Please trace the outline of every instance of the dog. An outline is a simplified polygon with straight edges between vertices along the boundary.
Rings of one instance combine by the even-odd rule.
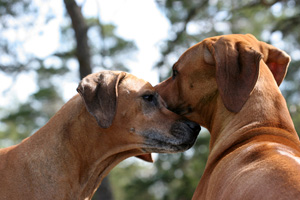
[[[287,107],[286,102],[278,88],[286,74],[290,58],[284,51],[280,50],[269,44],[259,41],[252,35],[233,34],[208,38],[188,49],[173,66],[172,76],[155,87],[161,96],[166,102],[169,109],[198,123],[209,130],[211,136],[209,148],[210,152],[203,175],[193,195],[193,200],[241,200],[256,199],[272,200],[277,199],[285,200],[300,199],[300,143]]]
[[[128,73],[115,71],[104,71],[86,76],[80,83],[77,89],[79,93],[69,101],[50,119],[48,123],[34,134],[19,144],[11,147],[0,149],[0,175],[1,179],[0,192],[0,199],[12,200],[17,199],[52,199],[91,199],[102,180],[114,166],[123,160],[131,156],[136,156],[147,161],[152,162],[151,152],[161,152],[168,153],[184,151],[193,145],[200,130],[199,125],[166,109],[165,104],[151,84]]]

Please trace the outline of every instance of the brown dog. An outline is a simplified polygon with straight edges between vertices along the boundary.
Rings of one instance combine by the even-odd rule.
[[[193,197],[194,200],[234,200],[261,199],[265,200],[284,199],[300,199],[300,143],[284,99],[278,88],[285,76],[290,59],[286,53],[272,46],[257,40],[253,35],[228,35],[208,38],[187,50],[173,66],[173,76],[155,87],[170,109],[207,128],[211,133],[210,152],[204,173]]]
[[[186,150],[193,145],[200,129],[199,125],[171,112],[164,107],[164,103],[150,84],[129,74],[122,72],[106,71],[92,74],[83,79],[78,88],[81,97],[77,94],[57,112],[44,127],[18,145],[0,150],[0,199],[10,200],[19,199],[25,200],[40,199],[60,199],[90,199],[104,177],[119,162],[131,156],[137,156],[148,161],[152,161],[150,152],[177,152]]]

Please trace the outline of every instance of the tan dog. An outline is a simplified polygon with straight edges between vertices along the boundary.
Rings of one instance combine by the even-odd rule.
[[[0,199],[10,200],[19,199],[25,200],[42,199],[56,200],[67,199],[90,199],[102,180],[117,163],[131,156],[137,156],[148,161],[152,161],[150,152],[177,152],[186,150],[193,145],[200,129],[199,125],[171,112],[164,107],[164,103],[150,84],[129,74],[122,72],[106,71],[92,74],[83,79],[78,88],[81,97],[77,94],[57,112],[44,127],[18,145],[0,150]]]
[[[285,76],[290,59],[286,53],[272,46],[257,40],[253,35],[227,35],[206,39],[187,50],[173,66],[173,76],[155,87],[171,110],[181,114],[207,128],[211,133],[210,152],[204,173],[193,197],[194,200],[248,200],[300,199],[300,143],[284,99],[278,88]]]

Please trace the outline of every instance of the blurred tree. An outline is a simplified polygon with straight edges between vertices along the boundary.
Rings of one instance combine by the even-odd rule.
[[[25,55],[22,45],[24,41],[23,38],[18,37],[18,32],[24,31],[24,28],[31,29],[35,26],[35,20],[39,13],[37,7],[31,4],[30,0],[21,1],[17,0],[10,1],[0,0],[0,24],[1,28],[0,35],[0,50],[1,54],[0,61],[0,70],[13,78],[11,88],[20,74],[38,74],[35,78],[36,83],[40,88],[31,95],[27,102],[21,104],[17,101],[13,102],[16,106],[2,109],[0,113],[1,120],[0,137],[1,140],[0,147],[14,144],[19,142],[48,121],[48,120],[61,105],[63,101],[58,93],[55,86],[51,80],[52,75],[57,74],[58,78],[69,70],[64,66],[58,68],[51,64],[46,66],[47,59],[42,60],[29,54]],[[4,94],[10,94],[9,89]],[[48,16],[45,20],[46,21],[52,17]]]
[[[2,122],[2,127],[0,130],[0,139],[2,139],[2,143],[0,143],[0,147],[3,146],[7,146],[6,141],[9,144],[14,144],[20,142],[25,138],[45,124],[54,113],[60,108],[63,103],[63,101],[58,92],[55,85],[51,82],[51,78],[55,74],[57,78],[61,77],[68,70],[65,68],[46,68],[42,61],[35,63],[40,66],[36,70],[38,75],[37,79],[37,83],[39,86],[39,90],[38,90],[30,96],[27,102],[20,104],[14,110],[4,109],[3,107],[2,113],[0,113],[4,115],[1,120]],[[11,113],[6,115],[3,113]]]
[[[169,199],[176,200],[190,200],[204,169],[208,154],[209,135],[207,131],[203,131],[193,148],[183,153],[169,154],[159,154],[154,167],[148,169],[134,164],[121,166],[112,170],[111,175],[114,187],[121,187],[118,190],[123,188],[124,192],[116,196],[118,200],[133,199],[156,200],[154,199],[165,200]],[[125,173],[127,177],[123,177],[121,183],[118,177],[123,176]]]
[[[76,56],[79,63],[79,67],[80,77],[81,79],[88,75],[92,73],[90,50],[87,33],[88,31],[88,27],[84,18],[82,14],[81,9],[77,4],[75,0],[64,0],[65,5],[72,22],[72,26],[75,33],[76,43]]]

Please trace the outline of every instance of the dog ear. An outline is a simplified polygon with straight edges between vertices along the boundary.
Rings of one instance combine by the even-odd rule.
[[[211,42],[207,46],[213,56],[215,60],[216,70],[216,80],[219,92],[223,102],[226,108],[230,111],[236,113],[240,111],[248,99],[257,81],[259,73],[259,63],[263,55],[250,47],[246,44],[241,42],[237,43],[233,43],[229,41],[224,38],[221,38],[215,42]]]
[[[104,71],[99,73],[90,75],[84,78],[79,84],[77,91],[82,97],[89,113],[93,115],[96,119],[99,126],[103,128],[107,128],[111,125],[114,118],[116,112],[118,93],[118,86],[120,81],[124,78],[126,74],[122,72],[118,74],[108,71]]]
[[[267,65],[271,71],[279,87],[286,75],[288,66],[291,60],[289,55],[288,55],[283,51],[275,47],[264,42],[261,42],[263,48],[262,49],[264,56],[263,60]]]

